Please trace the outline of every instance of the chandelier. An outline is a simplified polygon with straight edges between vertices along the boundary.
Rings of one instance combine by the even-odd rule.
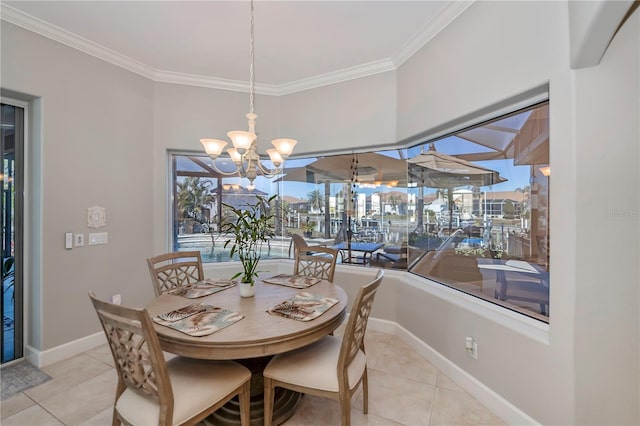
[[[253,0],[250,1],[250,82],[249,111],[246,115],[248,122],[248,131],[239,130],[227,132],[227,136],[231,139],[233,147],[226,150],[235,166],[236,170],[229,172],[222,171],[216,165],[216,160],[228,143],[218,139],[200,139],[205,151],[213,161],[213,166],[216,171],[225,176],[237,175],[250,181],[250,187],[254,187],[254,179],[260,174],[270,177],[282,173],[286,159],[290,156],[297,141],[293,139],[276,139],[272,141],[274,148],[266,150],[274,167],[273,169],[262,164],[261,158],[257,151],[257,135],[255,131],[255,125],[257,116],[254,112],[254,7]]]

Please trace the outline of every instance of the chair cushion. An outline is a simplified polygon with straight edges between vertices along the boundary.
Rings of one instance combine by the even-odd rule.
[[[339,392],[337,367],[342,340],[334,336],[326,336],[319,341],[305,347],[289,352],[277,355],[271,360],[263,372],[264,376],[284,382],[311,388],[335,392]],[[360,349],[348,369],[348,377],[350,390],[355,386],[366,368],[366,356]]]
[[[251,376],[250,370],[232,361],[213,361],[192,359],[181,357],[174,357],[166,363],[173,391],[174,403],[173,424],[178,425],[211,406],[222,399]],[[121,416],[133,425],[159,425],[159,402],[144,397],[126,388],[116,403],[116,407]]]

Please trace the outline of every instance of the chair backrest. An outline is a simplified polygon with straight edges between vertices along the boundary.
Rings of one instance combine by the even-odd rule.
[[[313,255],[303,250],[296,250],[295,254],[294,271],[294,275],[299,275],[310,276],[325,279],[333,283],[337,259],[339,250],[325,247],[313,247]]]
[[[361,287],[354,301],[348,321],[345,329],[338,361],[338,378],[341,389],[348,389],[349,385],[347,372],[349,366],[356,356],[359,350],[364,351],[364,338],[368,320],[372,307],[376,292],[381,283],[384,276],[384,270],[379,269],[374,280],[365,286]]]
[[[172,252],[146,259],[153,284],[154,291],[157,296],[179,287],[204,280],[204,274],[202,264],[200,251],[186,251],[182,252]]]
[[[298,252],[300,249],[304,249],[308,247],[309,247],[307,243],[301,235],[297,234],[293,234],[292,237],[292,243],[293,241],[295,251],[294,254]]]
[[[162,350],[151,320],[145,309],[140,310],[113,304],[100,300],[92,293],[88,293],[101,323],[111,350],[118,375],[118,383],[116,395],[116,400],[127,388],[145,398],[157,401],[160,407],[160,424],[170,424],[173,417],[173,393]]]

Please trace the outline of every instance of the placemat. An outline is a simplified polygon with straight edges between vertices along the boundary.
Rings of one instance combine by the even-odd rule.
[[[286,274],[280,274],[269,278],[263,279],[263,282],[297,288],[304,289],[316,284],[322,281],[322,279],[314,277],[303,276]]]
[[[268,313],[302,321],[309,321],[318,317],[329,309],[338,302],[338,299],[327,297],[323,295],[313,294],[306,292],[301,292],[268,310]]]
[[[189,335],[197,337],[209,335],[230,325],[231,325],[245,317],[242,314],[218,307],[210,305],[204,305],[197,303],[163,314],[153,317],[153,321],[161,325],[169,327]]]
[[[236,285],[238,281],[227,279],[206,279],[190,285],[186,285],[172,290],[168,293],[170,294],[192,299],[198,298],[213,294],[230,288]]]

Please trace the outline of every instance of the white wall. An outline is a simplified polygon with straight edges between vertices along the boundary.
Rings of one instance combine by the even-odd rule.
[[[91,290],[104,297],[120,292],[125,303],[142,304],[152,295],[147,269],[142,259],[151,253],[152,227],[152,165],[149,153],[153,145],[153,84],[146,79],[65,46],[2,21],[2,89],[35,97],[42,112],[41,142],[29,148],[42,164],[31,164],[30,176],[41,175],[41,181],[26,189],[29,196],[36,185],[41,186],[41,210],[34,213],[41,224],[41,234],[32,236],[38,245],[26,254],[27,267],[41,270],[41,280],[35,275],[26,284],[33,300],[42,300],[42,306],[31,306],[28,322],[32,328],[27,344],[37,350],[45,350],[96,332],[100,327],[87,295]],[[64,250],[64,232],[87,233],[87,208],[95,205],[105,206],[107,217],[108,245],[88,246]],[[36,250],[41,250],[41,266],[30,263]],[[145,291],[136,289],[143,282]]]
[[[396,76],[394,72],[385,73],[292,94],[282,97],[282,134],[298,139],[296,153],[320,153],[334,151],[349,151],[353,148],[371,148],[375,146],[388,145],[395,142]]]
[[[640,129],[640,13],[637,9],[630,21],[620,29],[598,66],[576,71],[575,90],[576,189],[577,201],[575,220],[579,231],[576,236],[576,255],[579,266],[576,271],[575,326],[576,424],[639,424],[638,408],[640,367],[640,353],[636,350],[640,333],[639,300],[640,273],[637,260],[640,253]]]
[[[568,27],[567,6],[562,2],[478,2],[468,9],[435,38],[407,61],[398,71],[397,140],[406,139],[478,111],[548,82],[552,79],[560,79],[562,85],[566,85],[568,74]]]

